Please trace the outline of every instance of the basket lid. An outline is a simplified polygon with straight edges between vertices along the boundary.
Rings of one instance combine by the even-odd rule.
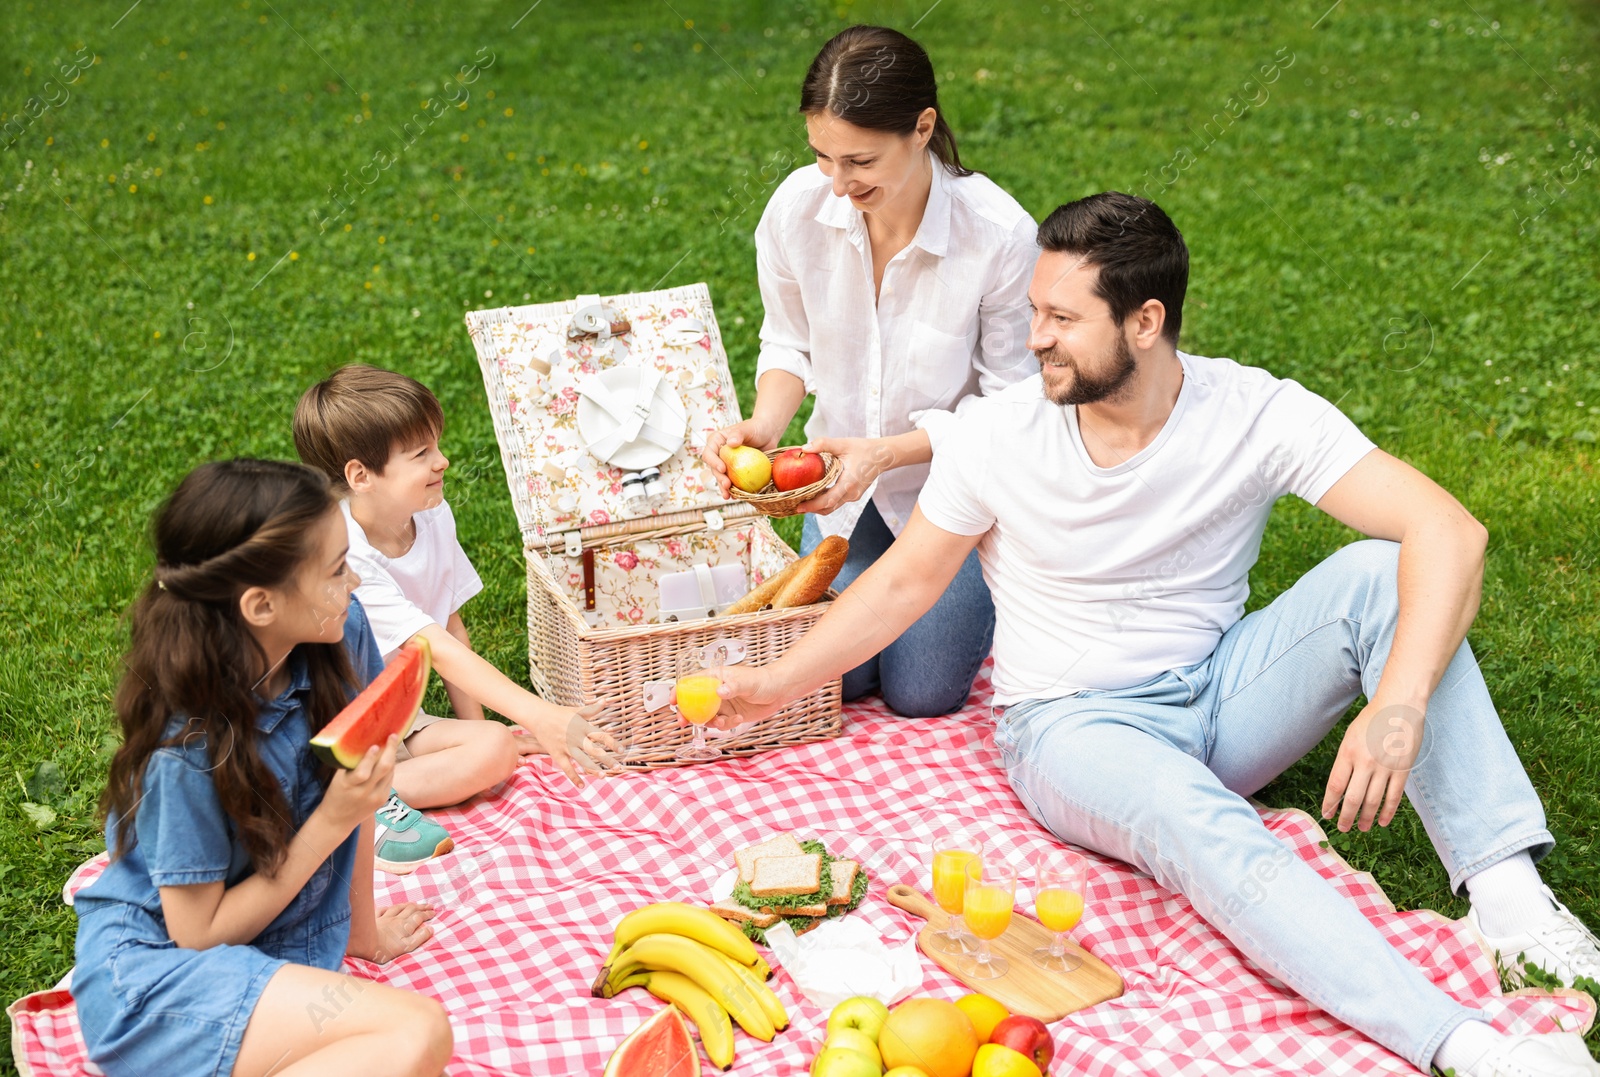
[[[469,312],[465,318],[489,396],[496,435],[524,542],[548,543],[554,534],[583,529],[649,529],[661,517],[728,505],[697,456],[711,432],[741,420],[738,401],[706,284],[700,283],[672,289]],[[643,512],[629,507],[624,480],[651,467],[659,469],[657,495]]]

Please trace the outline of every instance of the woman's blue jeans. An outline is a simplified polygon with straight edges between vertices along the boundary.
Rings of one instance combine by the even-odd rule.
[[[1005,709],[997,718],[996,741],[1008,779],[1031,814],[1061,839],[1125,861],[1188,898],[1198,913],[1261,967],[1317,1006],[1426,1071],[1447,1033],[1478,1013],[1456,1002],[1404,959],[1351,903],[1268,832],[1247,799],[1318,744],[1363,691],[1370,699],[1388,658],[1398,615],[1398,544],[1363,540],[1333,554],[1272,603],[1229,628],[1208,660],[1127,689],[1028,700]],[[1405,789],[1457,891],[1467,877],[1523,849],[1540,859],[1554,846],[1539,800],[1501,724],[1476,661],[1463,642],[1429,701],[1420,749]],[[1405,732],[1373,725],[1379,737]]]
[[[931,717],[953,712],[965,705],[976,673],[992,647],[995,613],[975,552],[970,554],[940,600],[881,653],[843,675],[843,700],[850,701],[877,692],[891,711],[903,717]],[[833,584],[834,590],[842,591],[892,545],[895,538],[872,503],[868,504],[851,536],[847,562]],[[814,516],[807,515],[803,525],[801,553],[810,553],[822,539]]]

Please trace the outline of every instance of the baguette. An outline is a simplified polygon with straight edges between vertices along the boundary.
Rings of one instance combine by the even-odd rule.
[[[830,864],[832,876],[833,888],[831,895],[825,903],[830,906],[848,904],[851,900],[854,881],[860,866],[855,861],[838,859]]]
[[[754,873],[754,863],[757,858],[764,857],[802,856],[805,852],[791,834],[785,833],[776,836],[764,842],[738,850],[734,854],[738,869],[738,880],[748,883],[752,880]]]
[[[849,541],[837,536],[827,536],[803,561],[808,563],[807,567],[784,584],[772,600],[773,609],[794,608],[809,605],[821,598],[842,568],[848,556]]]
[[[820,890],[822,855],[813,853],[800,856],[759,857],[755,859],[753,876],[749,887],[752,897],[785,897],[811,894]]]
[[[758,911],[750,909],[731,899],[726,899],[710,906],[711,910],[723,918],[733,922],[749,922],[760,928],[770,927],[781,918],[779,914],[769,911]]]
[[[787,582],[801,570],[807,558],[799,558],[760,584],[726,609],[724,615],[754,612],[759,610],[770,602]]]

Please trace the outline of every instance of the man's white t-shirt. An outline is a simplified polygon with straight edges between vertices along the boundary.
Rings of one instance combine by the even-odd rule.
[[[432,624],[447,626],[450,615],[483,589],[483,583],[458,542],[455,521],[447,502],[413,516],[417,536],[409,551],[397,558],[387,557],[370,544],[362,527],[351,515],[348,500],[340,503],[347,523],[349,546],[348,561],[362,581],[355,593],[364,606],[378,646],[386,659],[413,635]]]
[[[1130,687],[1205,659],[1244,611],[1249,578],[1273,502],[1287,492],[1314,504],[1374,446],[1341,411],[1300,385],[1230,360],[1178,353],[1186,374],[1174,409],[1156,438],[1137,455],[1112,468],[1097,467],[1084,447],[1075,407],[1050,404],[1038,375],[972,404],[940,445],[918,504],[928,521],[952,534],[984,535],[977,550],[996,608],[994,688],[996,704]]]

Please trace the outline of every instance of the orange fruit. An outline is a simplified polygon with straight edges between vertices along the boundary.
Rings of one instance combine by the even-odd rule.
[[[963,1010],[951,1002],[928,998],[914,998],[903,1002],[891,1012],[879,1035],[878,1044],[885,1067],[913,1066],[926,1072],[929,1077],[968,1077],[979,1045],[973,1023]]]
[[[987,1043],[979,1046],[973,1061],[971,1077],[1042,1077],[1040,1069],[1032,1060],[1013,1049],[1000,1044]]]
[[[914,1066],[906,1066],[898,1066],[884,1073],[882,1077],[929,1077],[929,1075],[923,1070]]]
[[[1003,1004],[985,995],[974,993],[958,999],[955,1005],[967,1014],[973,1025],[980,1044],[987,1043],[995,1027],[1010,1014]]]

